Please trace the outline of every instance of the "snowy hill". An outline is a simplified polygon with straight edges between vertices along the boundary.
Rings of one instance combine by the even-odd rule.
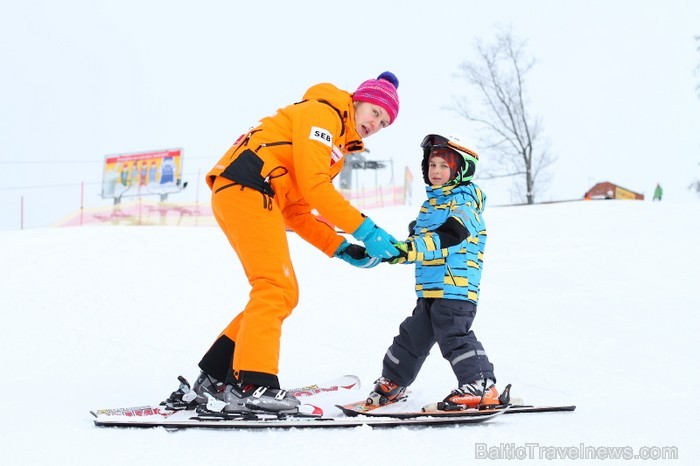
[[[700,296],[698,285],[700,203],[596,201],[521,207],[493,208],[486,210],[488,234],[481,300],[474,329],[494,362],[500,387],[512,382],[514,395],[536,404],[578,404],[575,413],[505,416],[484,425],[433,429],[282,431],[185,431],[97,429],[92,423],[90,409],[141,404],[161,400],[177,387],[177,374],[194,379],[201,354],[247,300],[248,286],[238,262],[218,228],[92,227],[0,232],[0,303],[4,319],[0,332],[0,363],[5,383],[0,456],[6,465],[148,464],[162,465],[246,462],[257,464],[471,464],[479,447],[506,454],[509,446],[530,453],[537,465],[549,447],[585,448],[612,447],[678,447],[679,464],[695,464],[700,455],[693,428],[695,416],[685,408],[700,390],[697,373]],[[300,304],[284,326],[280,380],[288,388],[350,372],[363,378],[363,396],[379,373],[384,352],[414,303],[412,267],[383,265],[363,271],[326,257],[290,233],[291,248],[301,289]],[[456,383],[436,347],[413,387],[414,399],[427,402],[443,398]],[[400,238],[418,211],[413,206],[367,212],[379,224]],[[579,460],[575,464],[600,464],[600,460]]]

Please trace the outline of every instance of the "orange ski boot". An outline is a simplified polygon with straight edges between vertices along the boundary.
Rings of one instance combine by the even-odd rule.
[[[400,386],[386,377],[381,377],[375,381],[375,385],[372,392],[367,396],[366,404],[382,406],[388,403],[397,401],[405,396],[406,387]]]
[[[451,392],[444,400],[445,406],[458,405],[453,407],[464,409],[467,408],[481,408],[491,406],[501,405],[502,401],[499,398],[499,393],[493,380],[489,379],[483,379],[467,384],[463,385]]]

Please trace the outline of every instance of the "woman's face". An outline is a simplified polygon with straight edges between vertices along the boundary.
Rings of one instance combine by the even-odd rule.
[[[451,170],[449,164],[441,157],[437,156],[433,156],[429,159],[428,174],[428,178],[432,186],[444,185],[450,181]]]
[[[354,104],[355,106],[355,120],[356,130],[363,139],[376,133],[381,129],[389,126],[390,122],[389,116],[385,109],[380,106],[367,102],[356,101]]]

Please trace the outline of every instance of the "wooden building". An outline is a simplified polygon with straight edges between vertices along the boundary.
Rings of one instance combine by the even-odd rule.
[[[584,196],[584,199],[614,199],[637,200],[644,200],[644,195],[631,191],[627,189],[606,181],[595,184]]]

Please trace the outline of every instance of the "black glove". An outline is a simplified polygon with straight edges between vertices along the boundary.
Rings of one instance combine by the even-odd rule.
[[[344,241],[339,247],[335,253],[335,256],[356,267],[363,268],[372,268],[382,261],[378,258],[372,257],[367,254],[365,247],[356,244],[352,244]]]

